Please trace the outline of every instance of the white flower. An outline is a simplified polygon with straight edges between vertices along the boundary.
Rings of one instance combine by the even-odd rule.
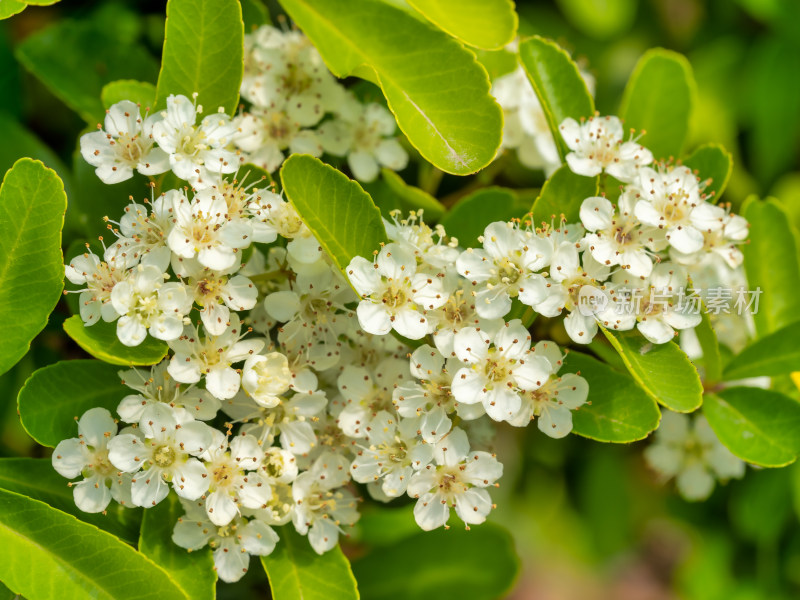
[[[235,152],[227,149],[236,132],[236,128],[227,114],[219,112],[206,116],[199,125],[195,126],[197,115],[202,112],[202,107],[197,107],[188,97],[171,95],[167,99],[167,110],[160,112],[162,119],[153,125],[153,136],[161,149],[169,155],[169,163],[172,170],[178,177],[191,183],[194,188],[201,189],[216,183],[221,174],[236,172],[243,159]]]
[[[105,184],[113,184],[132,178],[134,169],[144,175],[156,175],[169,170],[169,158],[162,149],[154,147],[153,134],[154,125],[161,117],[151,116],[142,119],[139,106],[126,100],[113,105],[107,110],[103,129],[83,135],[80,140],[80,148],[83,158],[91,165],[96,167],[96,174]]]
[[[84,413],[78,421],[78,437],[62,441],[56,447],[52,456],[53,467],[59,474],[69,479],[73,479],[81,475],[85,478],[78,483],[71,483],[75,503],[83,512],[96,513],[105,511],[112,498],[121,504],[130,504],[130,476],[119,472],[109,460],[108,444],[117,433],[117,425],[108,410],[101,408],[92,408]]]
[[[181,193],[175,190],[170,190],[153,201],[149,213],[146,208],[134,202],[125,207],[125,213],[117,224],[120,228],[112,230],[118,237],[117,242],[107,248],[104,257],[107,262],[119,268],[131,268],[140,263],[157,267],[162,271],[166,271],[170,263],[171,253],[165,242],[172,226],[172,216],[174,196]]]
[[[143,343],[148,331],[153,338],[169,341],[179,337],[183,329],[183,318],[191,309],[191,301],[183,284],[179,282],[164,283],[164,274],[158,267],[151,265],[145,266],[140,264],[132,270],[128,278],[116,284],[110,294],[111,304],[120,317],[117,323],[117,335],[120,341],[127,346],[135,346]]]
[[[520,393],[539,389],[550,377],[551,366],[547,360],[531,351],[531,336],[518,318],[508,323],[491,339],[485,332],[470,327],[465,328],[456,334],[454,343],[456,356],[467,365],[454,373],[451,390],[458,403],[471,404],[482,403],[487,414],[496,421],[510,420],[519,412],[521,405]]]
[[[192,386],[182,390],[181,384],[173,379],[168,371],[169,360],[165,360],[147,371],[137,368],[117,372],[123,384],[139,393],[124,396],[116,410],[123,421],[129,423],[138,423],[147,407],[153,404],[162,403],[172,408],[177,421],[182,423],[193,420],[210,420],[216,415],[221,402],[206,391]]]
[[[634,140],[623,141],[624,133],[621,121],[616,116],[595,116],[580,124],[571,118],[565,119],[560,126],[560,133],[571,152],[565,156],[570,169],[577,174],[587,176],[596,176],[605,170],[610,175],[623,182],[631,182],[640,167],[650,164],[653,160],[652,153]]]
[[[263,339],[253,339],[243,340],[239,318],[235,313],[231,315],[229,327],[219,336],[210,335],[201,338],[197,330],[187,326],[179,339],[169,341],[170,346],[174,353],[168,368],[169,374],[177,381],[184,383],[197,383],[204,375],[207,390],[218,399],[225,400],[235,396],[241,385],[240,374],[230,365],[242,361],[261,350],[265,343]]]
[[[479,316],[488,319],[502,318],[511,310],[512,298],[518,298],[524,305],[533,306],[545,298],[545,277],[535,272],[544,268],[550,263],[551,243],[527,231],[520,230],[513,222],[496,222],[487,226],[482,239],[483,249],[468,249],[459,256],[456,262],[457,272],[478,287],[475,292],[476,310]]]
[[[408,486],[408,495],[418,499],[414,511],[415,520],[423,530],[429,531],[446,525],[451,507],[455,509],[458,517],[468,525],[483,523],[494,505],[486,489],[502,476],[503,466],[491,454],[480,451],[470,452],[469,442],[463,430],[456,428],[435,447],[433,463],[414,473]]]
[[[202,422],[196,421],[179,424],[169,409],[161,409],[154,405],[146,410],[140,423],[141,438],[133,434],[120,434],[109,442],[109,459],[116,468],[124,472],[133,474],[131,489],[132,503],[137,506],[147,507],[154,506],[167,496],[170,482],[178,496],[191,500],[197,499],[205,493],[209,484],[204,466],[196,457],[204,452],[212,442],[212,428]]]
[[[292,375],[287,357],[279,352],[272,352],[266,355],[256,354],[248,358],[245,363],[242,375],[242,385],[249,395],[258,404],[267,408],[271,408],[278,405],[281,400],[279,396],[287,392],[292,384]]]
[[[716,479],[723,481],[733,478],[741,478],[745,471],[745,463],[733,455],[718,439],[704,416],[700,415],[693,418],[683,414],[664,411],[660,425],[655,435],[655,442],[645,449],[644,456],[649,465],[666,480],[675,477],[678,490],[685,499],[694,501],[706,499],[712,493]]]
[[[182,501],[185,513],[178,521],[173,530],[172,541],[177,545],[190,551],[198,550],[208,545],[213,549],[214,568],[221,580],[230,583],[238,581],[247,572],[250,561],[250,555],[265,556],[271,553],[279,539],[273,529],[258,519],[247,520],[237,516],[229,525],[218,527],[207,518],[204,501],[194,502]]]
[[[234,121],[238,131],[233,141],[238,148],[248,153],[248,161],[272,173],[283,163],[287,149],[289,154],[301,153],[319,157],[323,154],[323,148],[316,132],[308,129],[302,129],[299,123],[293,119],[284,107],[270,107],[266,108],[254,108],[248,113],[238,117]]]
[[[385,411],[381,411],[370,420],[366,430],[366,436],[350,468],[353,479],[361,483],[376,483],[387,498],[399,497],[405,493],[412,474],[427,465],[433,457],[433,447],[418,440],[415,421],[406,419],[398,421],[397,417]]]
[[[552,370],[548,379],[541,387],[523,394],[521,409],[513,419],[509,420],[510,425],[521,427],[526,426],[536,417],[539,430],[553,438],[563,438],[572,430],[572,412],[586,403],[589,387],[585,379],[571,372],[560,377],[556,376],[563,362],[563,356],[557,345],[551,341],[539,341],[534,348],[535,354],[546,359]]]
[[[190,259],[182,262],[181,276],[187,279],[186,284],[196,304],[201,307],[200,312],[201,320],[207,332],[213,335],[221,335],[227,328],[230,321],[231,310],[238,311],[250,310],[257,304],[258,290],[249,278],[239,274],[232,276],[225,271],[216,271],[202,266],[198,261]]]
[[[749,225],[745,218],[738,215],[732,214],[724,209],[722,228],[703,230],[704,242],[702,248],[694,253],[686,253],[680,252],[673,247],[670,250],[670,258],[676,262],[689,267],[695,266],[702,262],[704,254],[713,253],[723,260],[730,269],[736,269],[743,263],[744,257],[738,246],[747,239]]]
[[[448,295],[437,275],[417,271],[416,257],[397,243],[389,243],[382,248],[373,263],[359,256],[353,258],[346,270],[353,287],[363,297],[357,308],[358,319],[364,331],[377,335],[385,335],[393,329],[409,339],[420,339],[431,331],[431,325],[424,313],[442,306],[447,300]]]
[[[644,224],[664,230],[664,237],[671,247],[682,253],[689,254],[699,251],[704,246],[704,232],[710,233],[723,229],[726,214],[723,208],[711,204],[702,199],[699,181],[688,167],[678,166],[663,170],[644,168],[639,172],[633,187],[638,192],[639,198],[634,209],[636,217]]]
[[[382,166],[395,171],[403,170],[408,165],[408,155],[394,135],[396,126],[394,117],[389,110],[379,104],[373,103],[362,105],[351,95],[346,101],[348,106],[339,119],[327,122],[319,127],[318,136],[324,149],[329,153],[340,156],[347,153],[347,161],[354,178],[363,182],[370,182],[376,179]]]
[[[316,272],[320,260],[324,255],[317,239],[301,219],[292,205],[284,200],[279,195],[269,192],[261,192],[248,204],[248,210],[253,217],[252,221],[257,234],[265,238],[269,237],[273,240],[279,235],[289,240],[286,250],[286,255],[294,270],[299,271],[305,266],[312,272]],[[272,259],[273,251],[269,251]],[[261,238],[257,241],[266,241]]]
[[[428,313],[428,317],[435,325],[433,336],[434,343],[441,354],[446,357],[455,356],[453,343],[455,334],[465,327],[474,327],[482,330],[492,335],[498,331],[504,322],[502,318],[486,319],[477,314],[474,290],[478,285],[461,278],[458,283],[459,287],[452,292],[443,306]]]
[[[580,215],[583,225],[589,232],[584,239],[584,243],[593,257],[598,263],[610,267],[618,265],[636,277],[649,277],[653,267],[652,250],[660,250],[663,246],[656,241],[664,237],[657,228],[642,226],[634,214],[635,196],[629,192],[624,192],[619,199],[617,212],[609,200],[603,197],[592,197],[585,199],[581,205]]]
[[[209,447],[201,456],[208,475],[208,491],[205,495],[205,505],[209,520],[216,526],[228,525],[240,512],[240,507],[255,509],[266,508],[272,494],[270,486],[257,472],[262,463],[264,453],[255,437],[248,435],[239,435],[230,440],[221,431],[213,430],[213,440]]]
[[[170,232],[167,241],[170,249],[177,255],[183,258],[190,259],[196,256],[201,265],[213,270],[224,271],[231,268],[237,261],[236,252],[251,245],[252,230],[247,222],[240,220],[229,220],[227,211],[228,207],[224,197],[210,189],[197,192],[191,202],[182,194],[178,194],[173,197],[174,226]]]
[[[392,408],[392,389],[408,377],[408,365],[405,361],[389,358],[379,363],[372,374],[364,367],[349,365],[344,366],[337,380],[339,390],[346,402],[343,409],[338,415],[338,423],[346,435],[355,438],[365,437],[366,433],[365,427],[370,418],[381,410]]]
[[[90,251],[87,244],[87,252],[72,259],[69,264],[65,266],[65,275],[70,282],[77,285],[85,285],[86,289],[80,291],[79,302],[79,313],[86,326],[92,325],[101,319],[106,322],[112,322],[119,317],[111,302],[111,295],[113,288],[127,277],[127,271],[105,262],[101,262],[98,256]]]
[[[347,488],[341,487],[347,482],[349,473],[349,461],[341,455],[327,452],[319,457],[308,470],[299,475],[292,486],[295,507],[292,518],[296,531],[302,535],[308,535],[309,542],[316,553],[321,554],[331,549],[337,544],[340,533],[348,535],[343,528],[351,526],[358,520],[357,499]]]

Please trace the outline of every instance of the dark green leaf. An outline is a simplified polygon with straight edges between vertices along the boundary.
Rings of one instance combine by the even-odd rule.
[[[732,380],[762,376],[776,376],[800,370],[800,322],[796,322],[762,338],[749,346],[731,360],[725,369],[724,374],[727,380]]]
[[[661,415],[656,402],[651,398],[629,377],[612,369],[607,365],[583,353],[572,351],[567,355],[562,373],[577,372],[589,382],[589,403],[573,413],[573,433],[595,440],[604,442],[627,443],[643,439],[658,426]]]
[[[467,530],[456,528],[419,533],[390,547],[380,547],[352,564],[363,598],[371,600],[393,600],[397,598],[421,598],[441,600],[489,600],[505,597],[515,581],[519,568],[519,560],[515,554],[513,541],[508,532],[492,523],[485,523]]]
[[[775,331],[797,320],[797,292],[795,283],[800,281],[800,267],[798,263],[798,246],[796,238],[785,211],[781,205],[772,198],[761,202],[755,197],[749,197],[743,207],[742,214],[750,223],[750,242],[743,246],[744,264],[750,290],[761,290],[758,311],[753,315],[758,336],[763,336]]]
[[[189,599],[160,567],[113,536],[41,502],[4,490],[0,490],[0,547],[4,548],[0,565],[0,578],[9,588],[31,600],[83,600],[90,598],[101,600],[140,600]]]
[[[154,107],[156,88],[152,83],[133,80],[119,80],[106,84],[103,88],[101,94],[101,99],[104,106],[107,110],[111,106],[123,100],[128,100],[141,106],[142,113],[146,110]]]
[[[543,223],[551,224],[554,220],[557,228],[560,222],[560,216],[563,215],[567,223],[580,223],[579,210],[584,199],[598,195],[598,187],[599,177],[586,177],[573,173],[570,169],[566,164],[558,168],[545,183],[539,196],[534,203],[532,209],[534,226],[539,226]]]
[[[66,333],[88,353],[96,358],[111,364],[125,366],[152,365],[161,361],[166,355],[168,351],[167,344],[150,337],[138,346],[132,347],[123,345],[119,340],[116,333],[116,324],[101,321],[89,327],[85,326],[80,316],[74,315],[64,322],[63,327]]]
[[[398,174],[391,170],[387,169],[382,169],[382,177],[391,191],[399,198],[401,208],[406,212],[413,210],[424,210],[424,222],[431,223],[439,220],[445,212],[444,206],[435,198],[421,189],[407,184]]]
[[[63,184],[55,172],[47,168],[40,162],[25,158],[19,160],[5,175],[0,192],[0,340],[0,375],[12,367],[28,350],[31,341],[45,326],[49,316],[62,294],[64,270],[61,249],[61,235],[66,207],[66,197]]]
[[[426,159],[447,173],[465,175],[478,171],[494,159],[502,138],[502,111],[491,96],[487,75],[472,53],[445,33],[419,20],[402,9],[379,0],[360,0],[344,6],[340,0],[282,0],[282,5],[294,21],[311,39],[334,74],[340,77],[356,74],[379,83],[401,130]]]
[[[155,506],[144,511],[138,548],[141,553],[165,570],[187,597],[193,600],[213,600],[216,596],[215,584],[217,579],[211,551],[208,547],[190,552],[176,545],[172,540],[173,529],[178,520],[185,513],[176,494],[171,494]]]
[[[478,237],[482,236],[487,225],[496,221],[507,221],[518,215],[516,194],[513,190],[497,187],[488,187],[476,191],[463,198],[443,216],[440,222],[445,228],[448,235],[457,238],[461,247],[476,247],[478,243]]]
[[[54,470],[50,459],[18,458],[0,458],[0,488],[21,494],[43,502],[57,509],[73,515],[77,518],[105,530],[126,542],[133,544],[138,540],[142,510],[138,508],[126,508],[114,502],[109,505],[106,514],[92,514],[81,511],[75,504],[72,490],[68,485],[68,481]],[[77,437],[77,426],[73,423],[72,437]]]
[[[269,12],[262,0],[241,0],[242,16],[245,33],[250,33],[262,25],[267,25],[271,24]]]
[[[196,92],[198,104],[203,106],[208,114],[213,114],[221,105],[229,115],[236,111],[239,101],[239,88],[242,80],[244,63],[242,8],[238,0],[169,0],[167,7],[167,17],[161,70],[158,77],[156,107],[160,109],[165,107],[167,96],[181,94],[189,98]]]
[[[706,144],[698,148],[687,158],[683,160],[683,164],[693,170],[707,186],[704,191],[710,201],[717,202],[722,195],[729,181],[733,167],[732,155],[720,144]]]
[[[95,407],[104,407],[114,414],[119,403],[126,394],[126,390],[117,374],[118,368],[96,360],[72,360],[61,362],[39,369],[28,379],[18,396],[18,409],[23,426],[36,441],[45,446],[54,447],[62,440],[74,437],[76,433],[74,419],[81,417],[86,410]]]
[[[683,55],[667,50],[658,48],[647,51],[638,62],[626,86],[620,109],[620,116],[624,121],[626,127],[646,132],[638,141],[651,151],[656,159],[680,157],[688,130],[690,116],[696,90],[696,86],[690,64]]]
[[[722,377],[722,361],[719,344],[708,314],[705,310],[701,310],[701,323],[695,328],[695,332],[703,352],[703,363],[705,374],[705,379],[706,384],[719,382]]]
[[[696,369],[684,352],[673,341],[662,344],[653,344],[636,331],[618,332],[603,329],[605,335],[620,355],[629,371],[636,381],[649,396],[664,406],[676,412],[693,412],[703,403],[703,387]]]
[[[559,127],[566,118],[572,118],[579,122],[583,118],[590,118],[594,113],[594,102],[576,65],[567,52],[554,42],[538,36],[522,41],[519,51],[522,64],[542,106],[552,134],[556,142],[562,161],[568,151],[560,132]]]
[[[262,557],[261,561],[268,576],[273,600],[357,600],[359,595],[350,564],[338,546],[320,556],[315,553],[306,538],[297,534],[291,526],[280,528],[280,540],[275,549],[270,555]]]

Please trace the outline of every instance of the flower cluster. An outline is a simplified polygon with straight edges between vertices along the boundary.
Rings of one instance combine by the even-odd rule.
[[[439,225],[431,227],[418,212],[384,221],[388,239],[370,258],[355,256],[347,266],[335,263],[290,203],[272,189],[235,179],[246,160],[274,171],[287,151],[346,156],[356,178],[373,180],[381,165],[401,169],[408,157],[393,137],[394,119],[381,105],[363,105],[336,82],[302,34],[263,27],[249,37],[242,94],[251,107],[233,120],[220,111],[201,119],[202,108],[184,96],[170,96],[162,114],[142,117],[137,106],[125,101],[109,109],[104,130],[82,138],[82,153],[107,182],[170,171],[190,184],[140,203],[131,201],[118,221],[106,220],[117,239],[98,256],[90,250],[70,260],[65,273],[80,295],[80,314],[87,327],[113,321],[121,344],[137,347],[150,337],[167,342],[170,354],[157,365],[119,371],[129,394],[121,394],[116,417],[102,407],[89,410],[78,421],[78,437],[60,443],[53,454],[54,469],[71,480],[77,506],[88,512],[104,512],[111,501],[150,509],[175,492],[186,511],[174,528],[173,541],[190,551],[210,545],[220,579],[236,582],[247,571],[250,555],[268,555],[279,541],[280,526],[292,526],[320,554],[334,547],[358,519],[359,486],[378,502],[409,496],[418,525],[425,531],[448,525],[452,510],[467,526],[483,522],[494,506],[489,492],[504,473],[483,431],[500,421],[519,428],[534,422],[548,437],[561,438],[572,432],[574,411],[584,409],[590,389],[586,379],[564,367],[565,352],[553,341],[532,339],[527,318],[533,313],[552,318],[562,315],[566,332],[575,344],[589,344],[600,328],[638,331],[652,343],[664,343],[696,325],[700,317],[681,306],[678,295],[692,275],[710,264],[735,273],[742,260],[736,245],[747,236],[747,222],[708,200],[696,175],[681,165],[653,165],[653,155],[634,140],[624,141],[620,121],[612,116],[562,124],[570,168],[581,175],[609,174],[625,184],[618,198],[594,197],[582,200],[579,223],[536,224],[521,219],[487,224],[478,248],[464,248]],[[654,445],[649,452],[664,469],[681,460]],[[708,440],[696,424],[694,434]]]

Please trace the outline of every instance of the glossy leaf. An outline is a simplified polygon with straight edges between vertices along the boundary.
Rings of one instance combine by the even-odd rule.
[[[26,3],[19,0],[4,0],[0,5],[0,20],[6,19],[20,13],[27,7]]]
[[[511,189],[496,187],[488,187],[476,191],[463,198],[444,215],[440,222],[445,228],[449,236],[458,238],[460,247],[475,247],[479,244],[478,237],[482,236],[487,225],[496,221],[507,221],[512,218],[520,215],[516,193]]]
[[[182,94],[190,98],[197,92],[197,102],[205,108],[205,114],[213,114],[221,105],[229,115],[234,113],[239,104],[239,88],[243,77],[244,31],[241,6],[238,0],[169,0],[167,7],[167,17],[161,70],[158,77],[156,100],[156,109],[165,108],[167,97],[172,94]]]
[[[0,490],[0,577],[9,588],[31,600],[43,600],[53,598],[61,600],[83,600],[90,597],[99,600],[139,600],[188,599],[163,570],[129,546],[111,535],[41,502],[4,490]]]
[[[378,548],[352,564],[362,596],[371,600],[393,600],[397,598],[429,598],[439,600],[489,600],[505,597],[515,581],[519,568],[519,560],[516,555],[512,538],[507,531],[492,523],[483,523],[466,531],[461,527],[454,527],[449,530],[438,529],[430,532],[421,532],[392,546]]]
[[[94,407],[103,407],[115,414],[117,406],[127,392],[117,374],[118,368],[95,360],[71,360],[57,363],[37,370],[28,380],[20,391],[18,399],[18,408],[22,424],[31,437],[44,446],[54,447],[62,440],[75,437],[76,433],[74,419],[79,418],[87,410]]]
[[[726,389],[716,394],[707,395],[702,411],[722,443],[734,454],[743,460],[765,467],[780,467],[794,462],[800,449],[800,402],[780,393],[758,388],[737,387]]]
[[[170,576],[187,597],[193,600],[214,600],[217,576],[214,567],[211,549],[208,547],[190,552],[176,545],[172,540],[173,529],[178,520],[184,513],[181,503],[175,494],[171,494],[155,506],[144,510],[138,546],[139,552],[168,572]]]
[[[81,348],[94,357],[111,364],[124,366],[151,365],[158,363],[165,357],[168,351],[167,344],[148,336],[141,345],[133,347],[125,346],[119,340],[116,333],[116,323],[108,323],[101,321],[87,328],[79,315],[74,315],[64,322],[63,327],[65,331]]]
[[[656,159],[680,157],[688,130],[696,86],[690,64],[683,55],[659,48],[650,50],[644,54],[637,64],[626,86],[619,113],[626,127],[646,132],[638,141],[650,150]]]
[[[93,126],[103,119],[105,108],[101,100],[101,92],[104,85],[117,79],[127,78],[143,81],[154,81],[157,74],[158,64],[143,47],[119,41],[113,32],[105,30],[88,21],[75,21],[63,20],[29,36],[18,46],[16,54],[22,64],[47,86],[58,98]]]
[[[707,384],[718,382],[722,379],[722,361],[719,343],[708,314],[705,310],[701,310],[701,323],[694,329],[703,353],[703,363],[705,374],[704,380]]]
[[[573,413],[573,433],[591,439],[604,442],[627,443],[643,439],[658,427],[661,415],[656,402],[651,398],[627,375],[617,372],[607,365],[581,352],[572,351],[567,355],[562,373],[577,372],[589,382],[589,403]]]
[[[758,336],[763,336],[782,328],[798,319],[796,286],[790,283],[800,281],[800,265],[798,265],[798,243],[785,211],[781,205],[773,199],[761,201],[752,196],[743,205],[742,214],[750,224],[750,242],[742,247],[745,269],[750,290],[761,289],[758,310],[753,316]]]
[[[361,256],[371,260],[374,252],[380,250],[380,243],[388,241],[380,213],[369,196],[359,185],[337,170],[308,155],[294,154],[286,161],[280,171],[284,192],[301,217],[343,273],[354,256]]]
[[[718,144],[706,144],[698,148],[687,158],[683,160],[683,164],[693,170],[706,185],[704,192],[710,201],[715,202],[721,197],[729,181],[733,167],[733,160],[731,154],[722,146]]]
[[[464,175],[476,172],[493,160],[502,140],[502,111],[491,96],[487,75],[472,53],[451,37],[398,8],[380,0],[363,0],[347,4],[346,11],[340,0],[283,0],[281,4],[295,23],[309,36],[333,73],[339,77],[355,74],[375,79],[380,85],[401,130],[427,160],[448,173]]]
[[[107,109],[114,104],[124,100],[128,100],[140,105],[143,114],[147,108],[152,109],[155,105],[156,88],[152,83],[133,80],[119,80],[106,84],[103,88],[101,94],[101,99],[104,106]]]
[[[727,381],[752,377],[781,375],[800,370],[800,322],[796,322],[764,337],[750,345],[732,359],[725,369],[724,374]]]
[[[306,538],[296,533],[292,526],[280,528],[280,540],[275,549],[270,555],[260,558],[269,579],[272,600],[358,600],[359,595],[350,565],[339,546],[321,555],[316,554]]]
[[[538,227],[543,223],[551,224],[555,221],[555,226],[559,228],[560,216],[563,215],[567,223],[580,223],[580,207],[584,199],[598,195],[599,177],[586,177],[573,173],[568,165],[564,164],[555,171],[545,183],[539,196],[532,206],[533,224]]]
[[[11,491],[43,502],[52,507],[70,514],[83,521],[105,530],[126,542],[133,544],[138,540],[142,509],[121,506],[112,501],[105,514],[99,513],[95,514],[83,512],[75,504],[72,490],[68,485],[68,481],[55,471],[49,458],[2,458],[0,462],[0,489]],[[73,437],[77,437],[77,425],[73,422]]]
[[[664,406],[676,412],[693,412],[703,403],[703,387],[696,369],[684,352],[673,341],[662,344],[653,344],[636,331],[620,332],[612,332],[603,328],[605,335],[620,355],[628,370],[634,379],[649,396]]]
[[[64,270],[61,249],[61,235],[66,207],[66,197],[63,184],[55,172],[37,161],[23,157],[5,175],[0,192],[0,340],[0,374],[6,372],[27,352],[32,340],[45,326],[49,316],[62,294]]]
[[[520,59],[544,111],[546,118],[560,155],[563,160],[568,151],[560,132],[559,127],[566,118],[572,118],[579,122],[581,118],[591,117],[594,113],[594,102],[576,64],[565,50],[552,41],[538,36],[521,41],[519,48]]]
[[[437,26],[468,45],[490,50],[501,49],[515,38],[518,24],[514,3],[509,0],[408,0],[409,4]]]
[[[398,198],[401,206],[405,212],[422,209],[424,212],[424,219],[426,223],[432,223],[440,219],[445,211],[444,206],[435,198],[421,189],[407,184],[398,174],[391,170],[387,169],[381,169],[382,177],[388,187]]]

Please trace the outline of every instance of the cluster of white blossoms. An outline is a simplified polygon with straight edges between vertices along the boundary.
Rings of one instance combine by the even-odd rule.
[[[248,110],[232,118],[221,110],[203,117],[203,106],[183,95],[169,95],[164,110],[153,113],[128,100],[112,105],[97,132],[81,136],[80,147],[82,155],[104,183],[113,184],[131,178],[134,171],[150,176],[171,172],[198,190],[220,184],[223,175],[235,172],[242,164],[252,163],[272,173],[280,166],[287,153],[305,153],[318,157],[324,154],[345,158],[354,178],[366,182],[375,181],[382,167],[401,171],[408,164],[408,155],[395,136],[396,123],[388,108],[378,103],[361,101],[334,78],[307,37],[297,31],[283,31],[266,25],[245,36],[245,71],[240,95],[248,104]]]
[[[526,319],[534,312],[552,318],[563,315],[566,332],[576,344],[589,344],[600,328],[638,331],[652,343],[664,343],[701,320],[680,302],[694,268],[713,260],[732,272],[742,261],[736,245],[747,236],[747,222],[708,200],[696,175],[681,165],[653,165],[652,154],[633,140],[625,141],[620,121],[614,116],[562,123],[570,167],[580,175],[610,174],[626,185],[617,200],[593,196],[582,201],[580,223],[536,224],[521,219],[488,224],[477,248],[464,248],[439,225],[430,227],[419,212],[385,221],[388,240],[369,259],[358,255],[347,265],[336,265],[289,202],[272,189],[246,181],[245,160],[274,171],[288,151],[347,156],[353,174],[366,181],[377,176],[379,166],[402,168],[408,158],[393,138],[394,120],[382,106],[359,104],[326,70],[315,50],[301,34],[263,27],[247,38],[247,61],[242,93],[251,108],[233,119],[220,112],[201,118],[201,108],[184,96],[169,96],[165,112],[142,118],[136,105],[124,101],[109,109],[104,130],[82,138],[82,153],[105,182],[120,181],[136,170],[149,176],[170,170],[190,184],[141,203],[131,201],[118,221],[106,220],[117,239],[99,256],[88,250],[66,265],[66,277],[79,288],[80,314],[87,327],[113,321],[121,344],[137,347],[150,337],[167,342],[169,353],[158,365],[119,372],[128,394],[121,393],[116,418],[105,408],[92,408],[78,420],[78,438],[63,441],[52,454],[55,470],[71,480],[77,506],[88,512],[103,512],[111,501],[150,509],[174,491],[186,512],[175,526],[173,541],[191,551],[210,545],[220,579],[235,582],[247,571],[250,555],[268,555],[279,541],[281,526],[293,527],[320,554],[334,547],[358,519],[359,483],[378,502],[407,496],[415,502],[414,517],[424,531],[447,526],[452,508],[466,525],[483,523],[494,506],[490,494],[504,468],[490,451],[492,424],[523,427],[535,420],[543,434],[561,439],[573,430],[573,412],[587,405],[588,381],[564,367],[565,352],[553,341],[532,339]],[[694,469],[687,477],[697,484],[697,468],[675,459],[673,474]],[[715,451],[705,452],[694,463],[715,468]]]

